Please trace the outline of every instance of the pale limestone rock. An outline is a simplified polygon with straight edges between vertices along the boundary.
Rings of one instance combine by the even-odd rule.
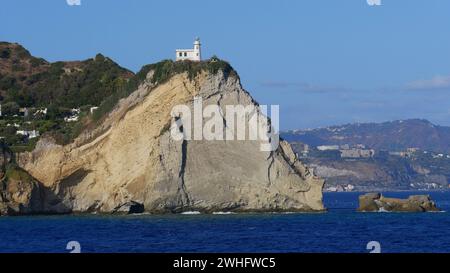
[[[151,72],[139,89],[120,102],[98,128],[84,132],[71,144],[64,146],[58,145],[50,138],[42,137],[34,151],[18,155],[18,164],[60,198],[63,206],[79,212],[112,212],[131,202],[143,204],[147,212],[177,212],[189,210],[197,210],[206,212],[227,210],[246,211],[324,211],[322,200],[323,180],[316,177],[298,160],[287,142],[281,141],[279,148],[273,152],[261,152],[259,141],[176,141],[170,137],[171,110],[174,105],[187,104],[192,108],[194,96],[202,96],[204,105],[215,104],[224,109],[225,105],[244,104],[257,104],[241,86],[238,78],[234,76],[227,77],[220,71],[215,75],[203,72],[191,82],[186,74],[177,74],[166,82],[155,86],[150,84]]]

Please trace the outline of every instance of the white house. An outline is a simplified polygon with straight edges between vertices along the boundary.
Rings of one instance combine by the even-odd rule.
[[[78,121],[80,112],[80,108],[75,108],[71,109],[71,115],[66,117],[64,117],[65,122],[73,122]]]
[[[39,114],[43,115],[47,115],[47,108],[40,108],[42,109],[38,109],[34,114],[34,116],[38,115]]]
[[[78,121],[79,117],[75,115],[67,117],[64,117],[64,121],[67,122],[74,122]]]
[[[95,110],[96,110],[100,107],[95,106],[94,107],[90,107],[90,113],[93,114]]]
[[[194,48],[192,49],[177,49],[176,52],[176,61],[188,60],[195,61],[201,61],[201,46],[200,39],[198,38],[196,38],[194,42]]]
[[[31,139],[31,138],[35,138],[40,136],[39,131],[35,130],[29,130],[31,131],[23,130],[20,130],[16,131],[16,134],[21,135],[23,135]]]

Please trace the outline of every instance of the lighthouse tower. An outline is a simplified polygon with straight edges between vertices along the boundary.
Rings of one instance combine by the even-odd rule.
[[[201,59],[201,46],[200,39],[197,37],[194,42],[194,53],[195,61],[200,61]]]
[[[195,61],[201,61],[201,46],[200,39],[198,38],[196,38],[194,42],[194,48],[192,49],[177,49],[176,52],[176,61],[188,60]]]

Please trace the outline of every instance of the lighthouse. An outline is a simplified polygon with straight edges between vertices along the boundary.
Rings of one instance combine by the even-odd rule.
[[[193,49],[177,49],[176,52],[176,61],[188,60],[193,61],[201,61],[201,46],[200,39],[197,37],[194,42],[194,46]]]

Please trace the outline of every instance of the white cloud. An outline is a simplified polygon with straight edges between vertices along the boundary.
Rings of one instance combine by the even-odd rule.
[[[66,0],[67,4],[71,6],[77,6],[81,5],[81,0]]]
[[[450,86],[450,75],[445,76],[439,75],[436,76],[430,79],[419,80],[411,82],[407,84],[407,89],[417,90],[426,89],[436,89],[449,88]]]

